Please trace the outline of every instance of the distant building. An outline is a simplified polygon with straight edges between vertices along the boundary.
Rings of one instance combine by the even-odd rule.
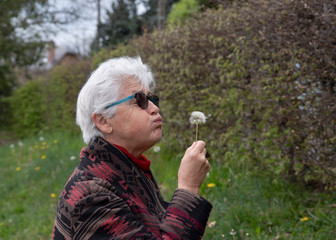
[[[17,77],[17,81],[19,85],[23,84],[30,79],[33,79],[37,77],[46,75],[48,72],[50,70],[56,66],[72,66],[76,64],[80,61],[80,57],[73,48],[72,50],[69,46],[56,46],[54,42],[50,41],[42,53],[39,61],[25,69],[17,69],[16,75]]]
[[[40,71],[45,71],[49,70],[58,65],[65,66],[70,66],[75,64],[80,60],[78,55],[74,49],[72,49],[68,46],[61,46],[57,47],[53,41],[49,41],[48,45],[41,55],[41,59],[35,64],[30,67],[30,70],[39,72]]]
[[[45,65],[45,70],[48,70],[58,65],[65,66],[70,66],[76,64],[79,60],[78,54],[72,49],[67,46],[63,46],[57,47],[55,46],[54,42],[51,41],[49,44],[48,51],[48,56],[47,61]]]

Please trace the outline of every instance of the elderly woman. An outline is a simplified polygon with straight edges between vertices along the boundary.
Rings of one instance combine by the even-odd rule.
[[[80,162],[66,184],[60,196],[53,234],[53,239],[201,239],[212,207],[210,203],[199,195],[199,189],[209,169],[209,164],[205,156],[206,152],[204,141],[194,142],[186,151],[179,168],[178,175],[178,187],[169,203],[164,201],[157,184],[150,170],[150,161],[142,154],[160,140],[162,136],[162,118],[159,113],[159,98],[151,93],[155,85],[151,72],[147,66],[143,64],[140,58],[130,58],[124,57],[107,61],[100,65],[98,69],[94,71],[80,92],[77,104],[77,123],[82,130],[84,142],[89,145],[80,152]]]

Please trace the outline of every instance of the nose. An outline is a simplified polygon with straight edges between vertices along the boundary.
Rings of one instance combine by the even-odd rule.
[[[159,107],[156,106],[153,102],[149,101],[148,102],[147,112],[151,115],[155,115],[159,113]]]

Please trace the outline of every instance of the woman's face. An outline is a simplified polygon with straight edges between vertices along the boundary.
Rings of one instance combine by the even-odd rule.
[[[159,108],[150,101],[149,100],[147,109],[140,108],[136,102],[135,98],[132,99],[117,105],[116,113],[108,120],[112,128],[112,132],[107,136],[104,137],[112,143],[119,145],[127,149],[132,154],[137,157],[138,156],[151,147],[161,139],[162,135],[162,119],[159,113]],[[141,89],[141,84],[130,80],[130,84],[127,84],[122,93],[119,99],[125,98],[137,92],[141,91],[147,95],[151,95],[148,89]]]

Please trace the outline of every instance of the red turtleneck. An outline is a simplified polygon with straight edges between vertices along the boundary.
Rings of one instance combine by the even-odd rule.
[[[121,146],[114,144],[114,146],[118,148],[120,150],[127,156],[142,170],[143,170],[146,175],[151,179],[152,179],[152,176],[150,172],[150,160],[147,159],[144,155],[140,155],[140,157],[138,158],[129,153],[126,149]]]

